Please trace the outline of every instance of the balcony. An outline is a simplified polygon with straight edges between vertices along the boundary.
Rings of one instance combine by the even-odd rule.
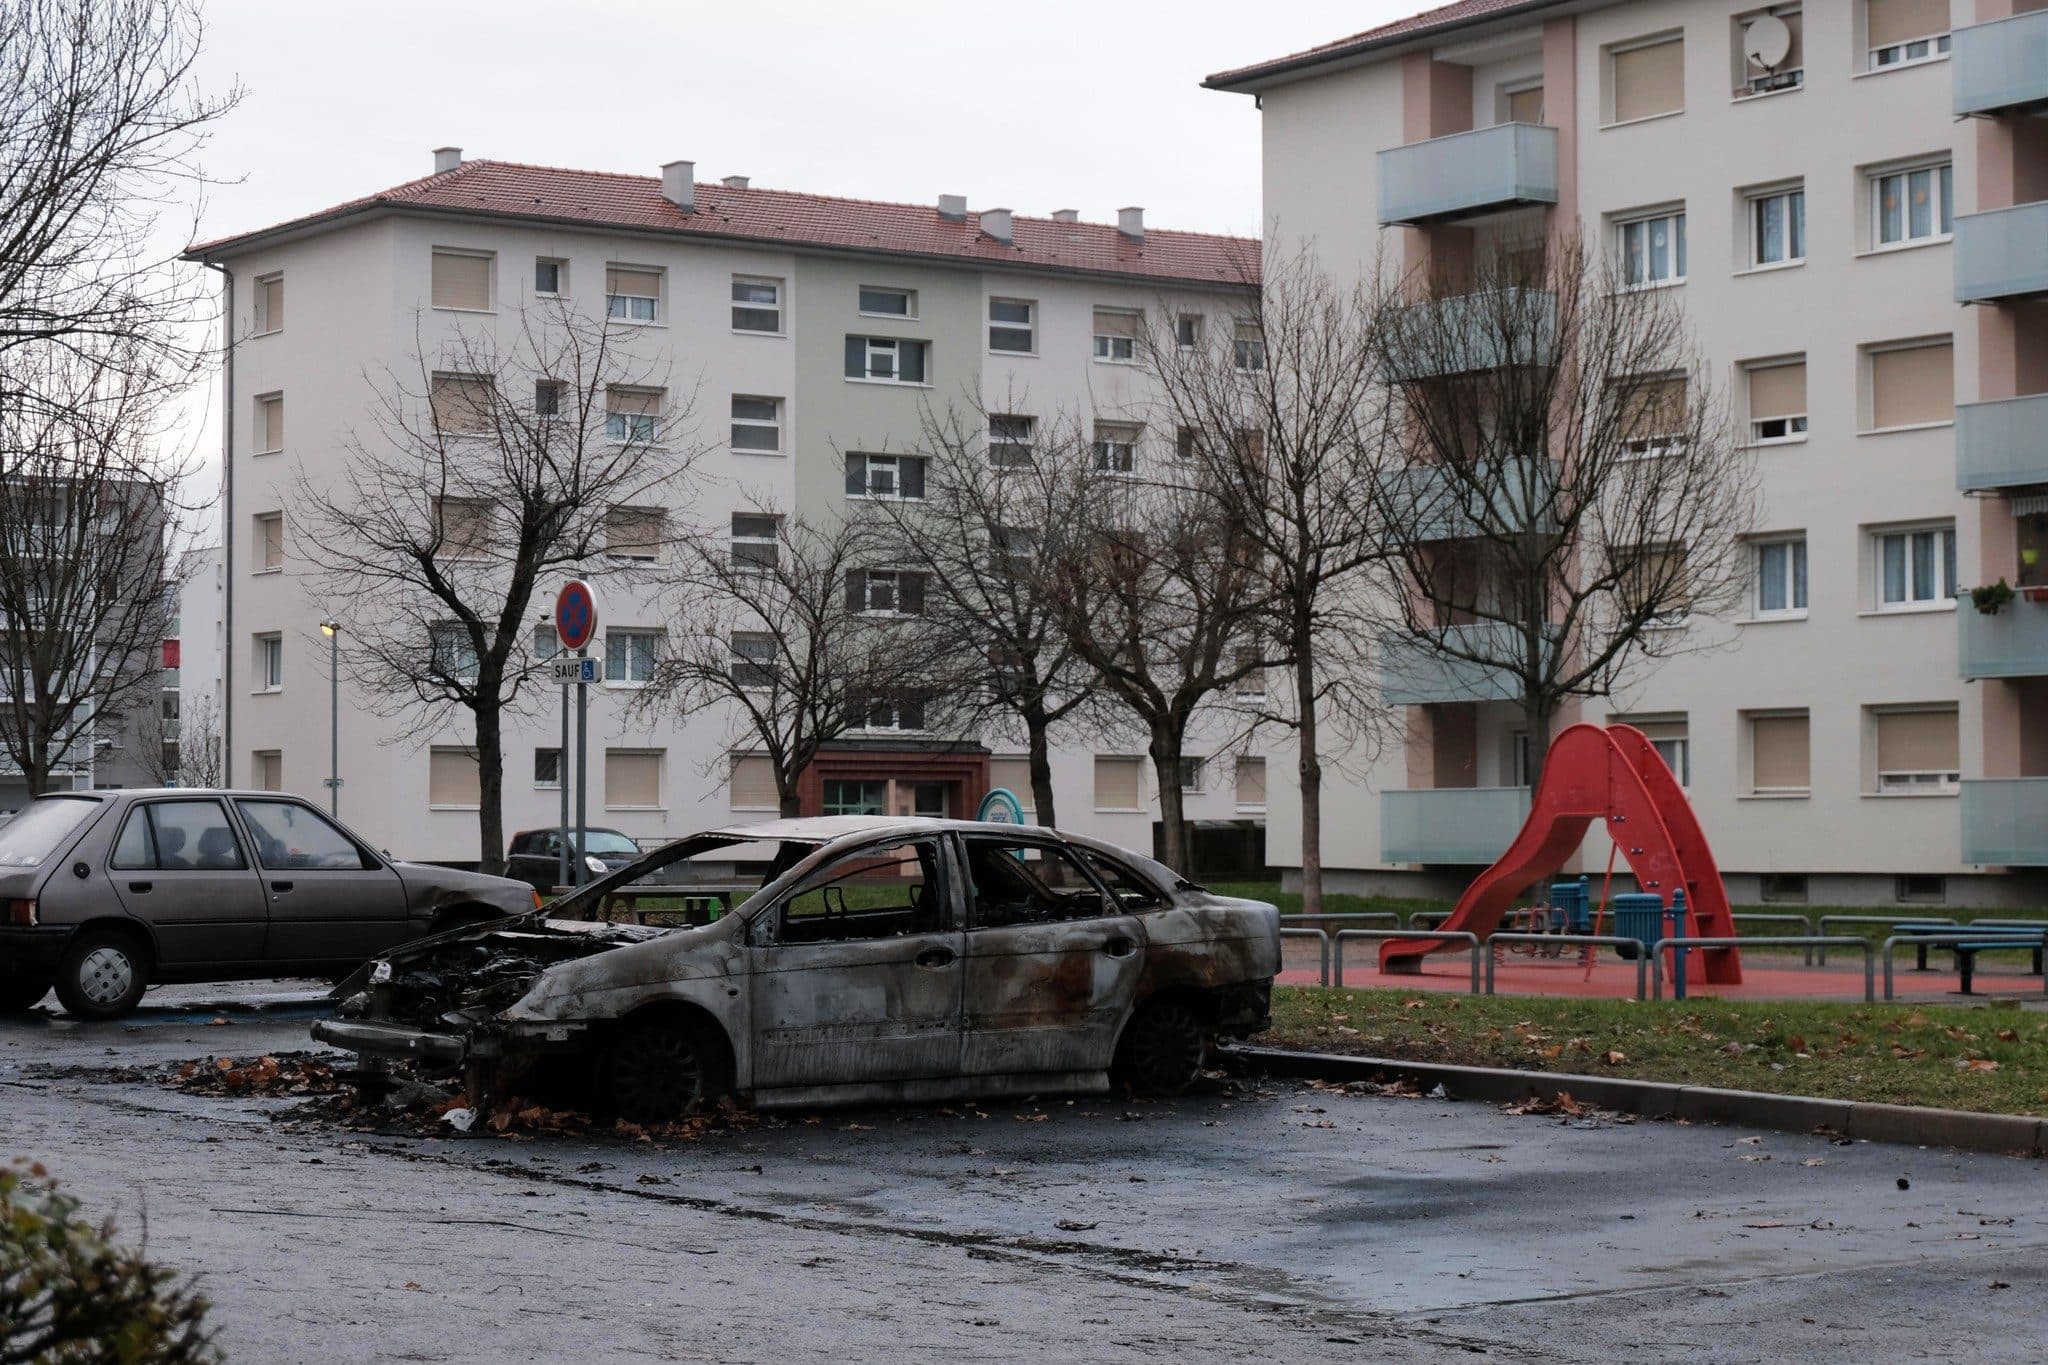
[[[1515,365],[1547,365],[1555,360],[1555,296],[1547,290],[1510,288],[1450,297],[1400,308],[1388,318],[1388,351],[1393,379],[1413,381],[1489,371]]]
[[[2048,202],[2037,202],[1955,217],[1953,238],[1955,297],[1959,303],[1992,302],[2022,299],[2048,292]]]
[[[1964,601],[1956,612],[1959,628],[1959,673],[1966,680],[2048,677],[2048,605],[2015,598],[1994,615],[1983,614]]]
[[[1966,780],[1961,785],[1961,861],[1970,864],[2014,866],[2048,866],[2048,777]]]
[[[2048,393],[1986,402],[1958,404],[1955,411],[1956,487],[1963,492],[1994,492],[2048,482]]]
[[[1506,668],[1449,656],[1410,638],[1390,634],[1382,640],[1382,696],[1390,706],[1461,702],[1519,700],[1522,691],[1517,676]],[[1498,621],[1440,628],[1438,634],[1448,648],[1491,659],[1512,660],[1521,646],[1522,633]]]
[[[1535,204],[1554,204],[1558,201],[1557,129],[1541,125],[1510,122],[1380,151],[1377,156],[1378,220],[1381,226],[1458,220]]]
[[[1531,809],[1528,788],[1448,788],[1384,792],[1381,797],[1381,860],[1396,863],[1485,865],[1493,862],[1511,844]]]
[[[1959,117],[2035,111],[2048,101],[2048,11],[2039,10],[1985,23],[1959,28],[1952,32],[1951,67],[1954,114]]]
[[[1386,488],[1389,516],[1413,539],[1424,541],[1457,540],[1484,534],[1501,535],[1539,529],[1533,525],[1548,501],[1552,480],[1551,463],[1517,458],[1474,472],[1471,477],[1452,479],[1441,466],[1416,465],[1389,475]]]

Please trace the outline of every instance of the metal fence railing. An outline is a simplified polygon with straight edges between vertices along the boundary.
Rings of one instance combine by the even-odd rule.
[[[1362,940],[1421,939],[1465,945],[1470,956],[1470,993],[1476,994],[1480,991],[1482,946],[1479,936],[1466,931],[1418,930],[1339,930],[1334,937],[1334,985],[1343,987],[1343,946],[1346,940]]]
[[[1856,924],[1886,926],[1906,923],[1955,924],[1953,917],[1932,915],[1851,913],[1821,915],[1816,922],[1815,931],[1821,935],[1827,935],[1831,926]],[[1819,965],[1826,965],[1826,951],[1823,947],[1817,957]]]
[[[1894,1000],[1894,953],[1899,946],[1944,947],[1995,940],[2000,936],[1996,926],[1959,925],[1954,933],[1895,935],[1887,938],[1882,945],[1883,979],[1883,999],[1888,1001]],[[2035,947],[2038,940],[2016,936],[2010,946],[2014,950],[2022,951]],[[2044,979],[2044,995],[2048,995],[2048,979]],[[2047,927],[2037,923],[2035,927]]]
[[[1632,937],[1600,934],[1563,934],[1496,932],[1488,940],[1488,944],[1581,945],[1595,947],[1628,945],[1638,949],[1635,963],[1637,979],[1636,999],[1647,999],[1648,969],[1640,941]],[[1484,995],[1493,995],[1497,957],[1493,952],[1487,952],[1484,973]]]
[[[1284,946],[1286,938],[1311,938],[1317,941],[1319,948],[1319,986],[1328,987],[1332,985],[1332,951],[1330,937],[1323,929],[1312,927],[1283,927],[1279,931]],[[1341,977],[1337,984],[1341,984]]]
[[[1796,936],[1738,936],[1666,938],[1653,945],[1651,953],[1652,1000],[1662,1000],[1664,950],[1675,948],[1745,948],[1763,946],[1806,947],[1824,950],[1828,947],[1860,948],[1864,955],[1864,998],[1866,1002],[1874,1001],[1873,947],[1867,938],[1849,935],[1800,935]],[[1682,981],[1676,984],[1675,998],[1684,998]]]

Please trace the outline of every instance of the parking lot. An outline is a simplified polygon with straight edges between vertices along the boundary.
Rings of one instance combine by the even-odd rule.
[[[1509,1115],[1487,1106],[1220,1081],[1179,1102],[1055,1101],[799,1115],[662,1146],[599,1136],[510,1139],[348,1131],[296,1113],[300,1101],[189,1095],[153,1079],[176,1061],[304,1050],[319,994],[299,982],[163,990],[125,1024],[76,1025],[54,1013],[0,1027],[0,1129],[7,1155],[32,1156],[173,1264],[203,1267],[229,1359],[469,1360],[576,1357],[602,1323],[610,1354],[660,1360],[883,1354],[907,1340],[962,1358],[1340,1355],[1426,1360],[1486,1352],[1540,1360],[1604,1359],[1623,1351],[1721,1361],[1810,1358],[2036,1359],[2048,1277],[2048,1175],[2035,1163],[1726,1129]]]

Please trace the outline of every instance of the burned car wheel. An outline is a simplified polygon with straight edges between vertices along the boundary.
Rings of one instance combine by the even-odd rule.
[[[1177,1095],[1197,1078],[1207,1053],[1207,1029],[1194,1010],[1182,1000],[1168,998],[1149,1001],[1141,1006],[1127,1025],[1119,1045],[1113,1069],[1116,1078],[1143,1094]]]
[[[0,976],[0,1014],[21,1013],[29,1010],[48,994],[50,984],[47,980],[9,976]]]
[[[148,983],[148,956],[131,935],[114,930],[88,930],[75,936],[59,966],[55,987],[65,1012],[75,1018],[107,1021],[127,1014],[140,1002]]]
[[[600,1065],[604,1097],[619,1116],[635,1122],[665,1122],[707,1108],[724,1091],[722,1055],[716,1041],[704,1029],[682,1021],[663,1019],[631,1023],[612,1036],[605,1046]]]

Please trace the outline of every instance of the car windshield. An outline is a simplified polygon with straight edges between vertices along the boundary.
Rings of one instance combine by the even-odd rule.
[[[637,844],[629,837],[617,831],[592,829],[584,832],[585,851],[592,855],[623,855],[637,856],[639,852]]]
[[[0,828],[0,867],[38,867],[94,810],[99,803],[88,797],[54,797],[36,800]]]

